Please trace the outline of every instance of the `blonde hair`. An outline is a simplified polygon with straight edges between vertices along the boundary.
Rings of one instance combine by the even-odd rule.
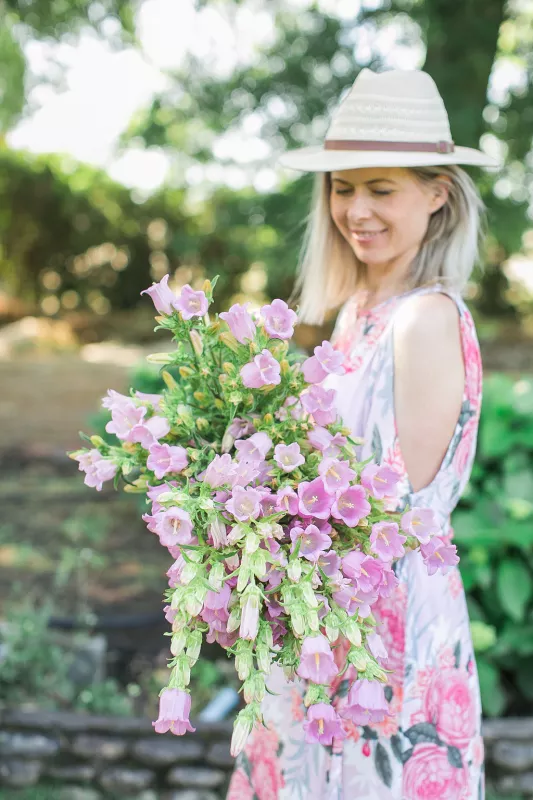
[[[412,263],[407,289],[439,282],[459,292],[463,290],[477,261],[484,224],[484,205],[473,181],[463,169],[454,165],[407,168],[423,183],[439,182],[439,176],[443,176],[449,191],[447,202],[431,216],[423,242]],[[301,251],[293,299],[299,303],[300,322],[321,325],[329,311],[338,307],[355,291],[365,269],[335,225],[330,212],[331,173],[317,173],[315,180],[310,211]]]

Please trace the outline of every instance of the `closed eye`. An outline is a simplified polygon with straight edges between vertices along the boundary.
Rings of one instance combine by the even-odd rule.
[[[371,190],[373,194],[378,195],[388,195],[392,194],[392,191],[388,190]],[[335,194],[340,195],[346,195],[350,194],[352,190],[350,189],[346,189],[348,190],[337,190],[336,189]]]

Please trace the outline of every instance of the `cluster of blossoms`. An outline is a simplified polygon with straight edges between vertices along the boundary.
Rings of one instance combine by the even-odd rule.
[[[102,405],[112,414],[106,430],[118,438],[115,446],[91,436],[93,449],[74,452],[87,484],[101,490],[104,481],[122,476],[127,490],[144,493],[151,508],[142,518],[174,560],[168,574],[165,615],[172,628],[169,685],[162,690],[156,731],[182,734],[190,730],[190,672],[199,656],[202,641],[218,642],[234,659],[246,704],[237,716],[232,743],[232,754],[241,752],[255,723],[261,721],[261,705],[272,664],[280,664],[289,679],[299,676],[307,682],[305,731],[307,740],[327,744],[344,735],[343,722],[329,702],[328,686],[338,672],[331,647],[343,636],[350,644],[346,662],[358,671],[342,716],[357,724],[379,721],[388,713],[383,688],[387,676],[382,666],[386,653],[371,609],[380,597],[389,597],[398,582],[392,565],[409,550],[419,550],[430,574],[457,564],[456,548],[442,540],[432,511],[424,508],[392,512],[399,476],[387,467],[357,460],[357,443],[336,415],[334,390],[321,385],[328,375],[344,373],[343,356],[325,341],[302,363],[288,350],[297,316],[281,299],[264,306],[254,318],[246,305],[237,304],[211,321],[208,312],[213,286],[207,281],[202,292],[185,285],[179,297],[168,287],[168,276],[147,290],[156,307],[159,326],[172,332],[176,350],[148,357],[162,366],[166,389],[160,396],[133,392],[127,397],[110,390]]]

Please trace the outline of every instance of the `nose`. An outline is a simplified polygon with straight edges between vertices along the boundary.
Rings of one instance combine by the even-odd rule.
[[[355,191],[352,196],[347,211],[348,224],[352,225],[362,220],[366,220],[370,218],[372,214],[371,207],[371,199],[363,194]]]

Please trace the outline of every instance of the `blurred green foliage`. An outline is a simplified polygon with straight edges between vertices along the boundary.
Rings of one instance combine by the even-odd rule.
[[[532,713],[533,705],[533,690],[531,679],[533,672],[533,380],[515,380],[497,373],[486,379],[476,460],[468,489],[452,519],[461,560],[460,567],[466,591],[477,655],[484,711],[489,715]]]

